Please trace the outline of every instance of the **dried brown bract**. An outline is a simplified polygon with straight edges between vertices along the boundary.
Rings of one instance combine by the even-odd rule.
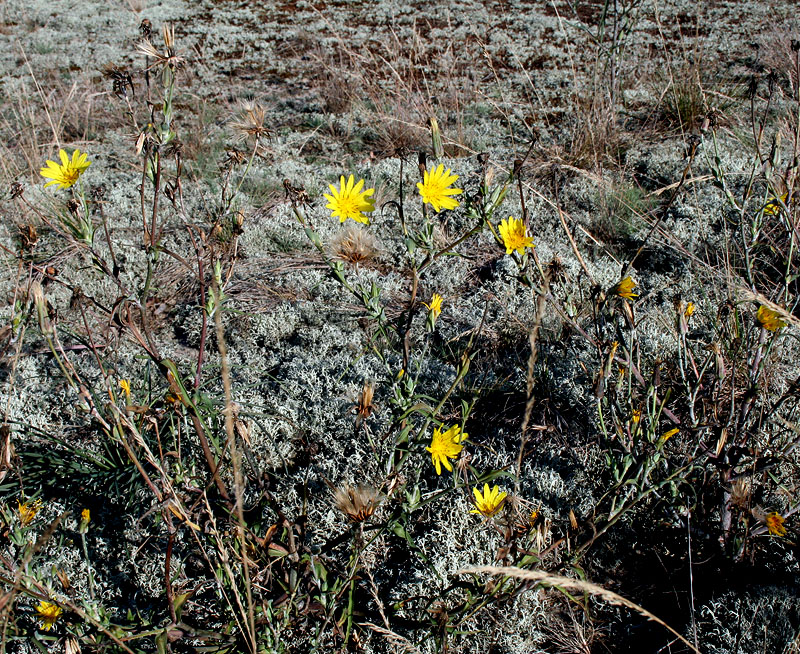
[[[374,387],[368,382],[366,382],[363,387],[362,391],[360,395],[358,404],[353,407],[353,411],[357,416],[355,426],[357,430],[361,425],[376,409],[376,407],[373,402],[374,392]]]

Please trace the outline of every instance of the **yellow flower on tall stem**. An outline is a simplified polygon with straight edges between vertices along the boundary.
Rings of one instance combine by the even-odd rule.
[[[425,449],[431,453],[432,461],[435,467],[437,475],[441,475],[441,466],[443,465],[447,470],[452,472],[452,466],[449,460],[457,458],[461,452],[463,448],[462,442],[467,438],[467,434],[461,432],[460,426],[455,425],[443,432],[439,428],[435,428],[433,433],[431,445]]]
[[[36,611],[41,624],[41,629],[49,631],[62,613],[64,611],[56,604],[42,600],[36,608]]]
[[[477,487],[473,488],[474,499],[476,508],[472,509],[470,513],[480,514],[486,517],[492,517],[501,509],[507,496],[507,492],[501,492],[496,484],[491,490],[487,482],[485,483],[482,494]]]
[[[66,189],[74,185],[80,176],[91,164],[86,153],[81,153],[79,149],[73,151],[71,159],[65,150],[61,149],[59,151],[60,164],[48,159],[46,167],[41,168],[40,175],[45,178],[52,180],[45,184],[45,188],[52,185],[57,185],[59,188]]]
[[[417,184],[420,195],[424,203],[432,205],[434,211],[439,212],[443,209],[452,210],[459,206],[459,202],[450,196],[461,194],[464,190],[450,187],[458,179],[458,175],[451,175],[451,169],[444,169],[443,163],[439,166],[423,172],[423,182]]]
[[[340,176],[339,189],[329,184],[331,195],[323,194],[328,201],[326,208],[331,209],[333,217],[340,217],[340,222],[344,222],[347,218],[351,218],[355,221],[364,224],[369,224],[369,217],[364,214],[374,211],[374,199],[370,197],[374,192],[374,188],[362,191],[365,182],[362,178],[356,183],[353,175],[350,175],[346,182],[344,176]]]
[[[764,305],[761,305],[758,310],[757,317],[758,322],[768,331],[777,331],[785,327],[787,323],[781,319],[780,314],[776,311],[770,309]]]
[[[614,286],[614,293],[621,297],[631,301],[637,299],[638,294],[634,293],[633,291],[637,284],[629,275]]]
[[[530,248],[534,247],[533,238],[526,235],[526,229],[523,221],[509,216],[508,220],[502,220],[498,228],[498,231],[506,248],[506,254],[510,254],[515,250],[519,255],[523,255],[526,247]]]

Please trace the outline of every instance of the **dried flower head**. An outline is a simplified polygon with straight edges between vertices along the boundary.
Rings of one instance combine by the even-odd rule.
[[[53,571],[56,576],[61,584],[64,591],[69,593],[72,589],[71,581],[67,573],[63,569],[59,568],[54,568]]]
[[[425,449],[431,453],[432,462],[435,467],[437,475],[441,475],[441,466],[443,465],[447,470],[452,472],[452,466],[449,460],[457,458],[463,449],[462,443],[467,437],[467,433],[462,433],[460,425],[455,425],[443,432],[438,428],[434,428],[431,445]]]
[[[765,521],[767,527],[770,534],[781,537],[786,535],[786,529],[784,526],[784,519],[778,512],[772,512],[766,516]]]
[[[331,209],[333,217],[340,217],[340,222],[344,222],[348,217],[359,223],[369,224],[369,217],[364,214],[374,211],[374,199],[370,197],[374,192],[374,188],[362,191],[365,182],[362,178],[355,184],[354,176],[350,175],[346,182],[344,176],[340,176],[340,185],[338,189],[332,185],[329,185],[332,195],[323,194],[328,201],[326,208]]]
[[[730,504],[743,510],[747,508],[751,500],[751,483],[746,477],[733,482],[731,486],[730,499]]]
[[[763,305],[761,305],[758,310],[757,315],[758,322],[768,331],[777,331],[785,327],[787,323],[781,318],[781,314]]]
[[[633,291],[637,284],[630,276],[628,276],[615,285],[613,292],[617,295],[628,300],[635,300],[639,295],[633,292]]]
[[[452,210],[459,206],[459,202],[449,196],[461,194],[464,190],[450,187],[458,179],[458,175],[451,175],[451,169],[445,170],[443,164],[439,164],[439,166],[423,172],[423,183],[416,183],[423,202],[432,205],[434,211],[439,212],[443,209]]]
[[[346,483],[343,487],[334,489],[334,502],[337,508],[351,520],[355,522],[364,522],[373,514],[384,498],[379,491],[370,486],[360,486],[354,487]]]
[[[151,43],[148,37],[137,45],[137,51],[146,57],[154,59],[154,63],[150,64],[147,68],[147,71],[155,67],[164,66],[174,70],[183,66],[186,61],[183,57],[178,55],[175,46],[174,26],[165,23],[162,30],[162,34],[166,50],[162,53]]]
[[[52,180],[45,184],[45,188],[52,185],[58,185],[59,188],[66,189],[75,184],[80,176],[92,163],[88,161],[86,153],[81,153],[79,149],[73,151],[71,159],[64,149],[59,149],[60,164],[48,159],[46,167],[41,168],[40,175],[45,178]]]
[[[367,230],[354,223],[348,223],[332,240],[330,246],[331,254],[338,259],[356,265],[369,263],[377,257],[379,246],[378,240]]]
[[[49,631],[62,613],[64,611],[56,604],[42,600],[36,608],[40,624],[41,629]]]
[[[27,501],[23,503],[18,501],[18,506],[17,511],[20,522],[24,527],[30,524],[43,506],[43,503],[41,499],[37,499],[32,501]]]
[[[365,382],[363,386],[362,391],[359,396],[358,404],[353,407],[353,410],[357,416],[355,425],[357,430],[365,420],[375,411],[376,407],[373,402],[374,394],[374,387],[369,382]]]
[[[102,70],[104,77],[112,80],[112,92],[121,99],[126,98],[128,94],[128,88],[133,95],[135,92],[132,77],[129,71],[114,64],[109,64]]]
[[[524,254],[526,248],[530,248],[534,247],[533,238],[526,235],[526,230],[523,220],[509,216],[508,220],[503,220],[498,227],[498,231],[506,249],[506,254],[510,254],[515,251],[520,255]]]
[[[473,492],[475,504],[475,508],[469,512],[482,515],[485,517],[491,517],[497,514],[502,507],[507,497],[507,492],[501,492],[497,485],[490,489],[488,483],[484,483],[483,493],[477,487],[473,488]]]
[[[231,122],[231,126],[238,134],[240,140],[244,140],[249,137],[253,137],[259,139],[269,135],[270,131],[265,125],[266,115],[265,109],[261,105],[251,102],[242,102],[238,116]]]

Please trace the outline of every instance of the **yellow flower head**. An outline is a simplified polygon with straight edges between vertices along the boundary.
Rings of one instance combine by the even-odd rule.
[[[788,195],[788,193],[785,193],[778,198],[776,197],[771,198],[766,204],[763,210],[763,215],[775,215],[780,213],[785,205]]]
[[[89,521],[90,523],[91,518],[90,509],[86,508],[82,510],[81,515],[81,522],[88,525]]]
[[[33,501],[21,503],[18,499],[18,514],[20,522],[24,527],[30,524],[41,509],[43,505],[41,498]]]
[[[52,180],[45,184],[45,188],[51,185],[58,185],[59,188],[65,189],[70,187],[75,184],[82,173],[90,166],[91,162],[87,160],[87,153],[82,153],[77,149],[73,151],[71,160],[65,150],[60,149],[59,154],[61,162],[60,164],[50,160],[47,161],[47,166],[40,169],[40,175],[45,178]]]
[[[125,394],[128,401],[130,401],[131,390],[129,381],[125,379],[119,379],[119,385]]]
[[[777,331],[785,327],[787,323],[783,320],[781,318],[779,313],[763,305],[761,305],[757,313],[757,319],[762,326],[769,331]]]
[[[498,230],[506,248],[506,254],[510,254],[514,251],[523,256],[526,247],[534,247],[533,238],[526,235],[526,231],[525,226],[522,220],[511,217],[506,220],[501,221]]]
[[[771,535],[782,536],[786,536],[786,530],[784,526],[784,519],[778,512],[772,512],[766,516],[765,520],[768,530]]]
[[[633,423],[638,424],[640,420],[641,416],[641,411],[636,409],[632,411],[632,419]]]
[[[691,301],[687,303],[684,313],[685,318],[690,318],[693,314],[695,310],[695,306],[693,302],[692,303]]]
[[[422,304],[428,308],[434,320],[441,314],[443,298],[438,293],[434,293],[431,298],[430,304],[422,302]]]
[[[361,179],[356,183],[353,175],[350,175],[346,182],[344,176],[340,176],[339,189],[329,184],[332,195],[323,194],[328,201],[326,208],[331,209],[333,217],[339,217],[342,223],[348,218],[360,223],[369,224],[369,218],[364,212],[374,212],[374,199],[370,197],[374,192],[374,187],[362,192],[365,181]]]
[[[423,203],[431,204],[435,212],[439,212],[443,209],[453,210],[460,204],[450,196],[461,194],[464,190],[450,187],[458,178],[458,175],[451,175],[451,169],[445,170],[443,164],[439,164],[439,166],[430,170],[425,170],[423,176],[423,182],[417,184]]]
[[[674,428],[669,430],[662,435],[660,439],[662,445],[679,432],[679,428]]]
[[[507,496],[507,492],[500,492],[499,488],[496,484],[491,490],[485,482],[482,494],[477,487],[473,488],[474,499],[476,508],[472,509],[470,513],[480,514],[486,517],[492,517],[501,509]]]
[[[637,298],[639,294],[633,293],[633,290],[638,284],[629,276],[619,282],[614,288],[614,292],[619,296],[629,300],[633,300]]]
[[[41,625],[42,630],[50,630],[63,611],[58,605],[47,601],[41,601],[36,608]]]
[[[425,449],[431,453],[432,461],[435,467],[437,475],[441,475],[441,469],[442,463],[447,470],[452,472],[452,466],[448,459],[455,459],[461,452],[463,448],[462,442],[467,438],[467,434],[461,432],[460,426],[455,425],[442,433],[441,429],[435,428],[433,433],[431,445]]]

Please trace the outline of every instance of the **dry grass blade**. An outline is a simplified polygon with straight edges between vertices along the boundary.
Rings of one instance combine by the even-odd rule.
[[[694,652],[701,653],[698,649],[671,627],[652,613],[635,603],[613,592],[593,583],[570,578],[538,570],[528,570],[515,567],[478,566],[471,568],[461,569],[455,574],[468,574],[485,573],[495,575],[503,575],[523,580],[533,581],[565,589],[593,595],[602,599],[611,604],[624,606],[633,610],[664,627]]]

